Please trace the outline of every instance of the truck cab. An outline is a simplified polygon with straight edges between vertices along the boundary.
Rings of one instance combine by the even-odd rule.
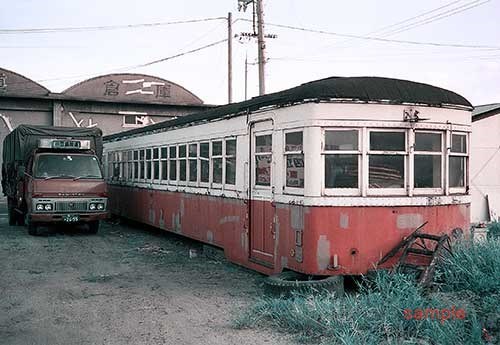
[[[100,154],[100,150],[96,148],[96,142],[101,138],[69,137],[58,136],[53,138],[47,137],[37,138],[31,145],[30,150],[24,153],[23,159],[13,160],[11,164],[6,164],[4,155],[3,181],[4,191],[8,198],[9,220],[11,225],[18,225],[27,224],[30,235],[41,235],[47,231],[47,226],[59,223],[86,224],[90,233],[98,233],[100,220],[108,218],[108,209],[107,186],[103,178]],[[19,147],[26,146],[21,139]]]

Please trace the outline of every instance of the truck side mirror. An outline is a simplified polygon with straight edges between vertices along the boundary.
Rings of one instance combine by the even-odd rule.
[[[19,179],[23,179],[25,174],[25,167],[23,166],[19,166],[17,170],[17,178]]]

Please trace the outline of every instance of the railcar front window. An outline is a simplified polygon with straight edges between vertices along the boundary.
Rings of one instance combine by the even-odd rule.
[[[270,186],[271,180],[272,149],[272,135],[264,135],[260,136],[255,136],[255,184],[262,186]]]
[[[291,132],[285,134],[285,147],[286,169],[286,187],[303,188],[304,186],[304,165],[303,142],[303,132],[302,131],[298,132]]]
[[[405,187],[405,168],[406,146],[406,133],[402,131],[401,132],[381,131],[371,131],[370,136],[369,169],[369,188],[393,188],[400,189]]]
[[[208,183],[209,181],[210,166],[209,153],[209,143],[207,142],[202,142],[204,143],[200,143],[200,182],[204,183]]]
[[[325,163],[325,188],[359,188],[359,130],[327,130],[325,133],[324,143]]]
[[[186,157],[186,145],[180,145],[178,155],[179,153],[179,180],[182,181],[186,181],[186,170],[187,166]]]
[[[416,132],[415,137],[414,175],[414,188],[442,188],[442,154],[443,150],[442,145],[442,133]]]
[[[467,136],[464,134],[458,134],[452,133],[451,138],[451,147],[449,159],[449,184],[450,188],[464,188],[466,185],[465,179],[466,173],[467,144]]]
[[[225,183],[231,185],[235,185],[236,173],[236,139],[230,139],[226,141],[225,164]]]
[[[222,141],[216,141],[212,142],[212,165],[213,169],[212,174],[212,182],[214,183],[221,184],[222,182],[223,165],[222,162],[223,161],[222,154]]]

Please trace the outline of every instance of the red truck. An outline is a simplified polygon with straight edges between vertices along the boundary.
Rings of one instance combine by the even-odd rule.
[[[102,131],[97,128],[81,128],[20,125],[7,135],[3,143],[2,188],[8,202],[9,225],[27,225],[30,235],[42,235],[47,233],[47,226],[56,223],[86,223],[91,233],[98,233],[99,221],[108,217],[108,208],[107,187],[102,175]]]

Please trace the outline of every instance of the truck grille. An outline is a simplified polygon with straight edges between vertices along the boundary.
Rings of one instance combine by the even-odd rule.
[[[74,212],[87,211],[87,202],[85,201],[59,201],[55,202],[55,211],[58,212]]]

